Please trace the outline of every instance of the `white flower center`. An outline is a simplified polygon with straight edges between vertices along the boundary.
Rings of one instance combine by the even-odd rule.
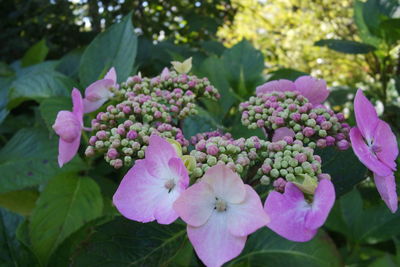
[[[222,212],[227,210],[227,205],[226,201],[223,200],[216,197],[215,205],[214,209],[218,211],[218,212]]]

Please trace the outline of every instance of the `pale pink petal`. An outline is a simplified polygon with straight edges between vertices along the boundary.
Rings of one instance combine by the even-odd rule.
[[[89,113],[98,110],[107,100],[108,99],[103,98],[96,101],[88,101],[87,99],[83,99],[84,105],[84,111],[85,113]]]
[[[259,195],[255,192],[253,188],[248,185],[245,185],[246,189],[246,196],[243,202],[236,204],[228,204],[227,211],[226,209],[228,224],[228,228],[231,234],[244,237],[254,232],[261,227],[266,226],[269,221],[269,219],[263,208]]]
[[[381,151],[376,153],[377,157],[381,161],[393,170],[396,170],[396,159],[398,155],[398,146],[396,138],[390,127],[385,121],[379,120],[376,128],[375,128],[373,145],[380,147]]]
[[[180,192],[182,192],[188,187],[189,183],[189,175],[187,170],[181,158],[171,158],[168,162],[168,166],[171,172],[171,174],[176,180],[176,189]]]
[[[353,127],[350,131],[350,138],[352,145],[353,150],[356,155],[361,162],[369,169],[374,172],[382,176],[388,175],[393,172],[391,169],[380,161],[378,159],[372,152],[365,142],[362,135],[360,131],[357,127]]]
[[[149,164],[149,172],[154,176],[163,176],[164,171],[169,168],[168,163],[171,158],[176,158],[178,157],[177,153],[172,144],[156,134],[152,134],[149,140],[149,145],[145,152],[145,157]]]
[[[52,127],[56,133],[56,134],[60,136],[60,138],[67,142],[71,143],[77,139],[81,132],[82,127],[81,122],[77,116],[73,113],[69,111],[65,111],[63,110],[58,112],[54,125]]]
[[[80,131],[78,135],[72,142],[68,142],[60,138],[59,141],[59,147],[58,162],[60,167],[61,167],[66,163],[70,161],[76,154],[78,151],[80,143],[81,132]]]
[[[223,164],[218,164],[208,169],[203,176],[202,181],[206,182],[211,185],[212,188],[215,193],[215,196],[228,202],[233,203],[239,203],[243,201],[246,195],[246,192],[244,184],[242,180],[237,173],[233,172],[230,168]]]
[[[112,93],[109,89],[114,85],[114,81],[110,79],[104,79],[96,81],[87,87],[85,91],[85,113],[88,113],[94,111],[93,108],[97,107],[97,108],[101,106],[104,102],[111,98],[113,94]],[[88,106],[88,102],[96,102],[97,104],[92,106]]]
[[[395,177],[394,177],[393,173],[387,176],[380,176],[375,173],[374,174],[374,179],[377,189],[381,196],[381,197],[384,201],[393,214],[394,213],[395,213],[398,207],[398,199],[396,189]]]
[[[228,231],[226,213],[214,211],[208,221],[203,225],[199,227],[193,227],[188,224],[187,230],[188,236],[198,256],[205,265],[209,267],[218,267],[222,265],[226,262],[238,256],[243,249],[246,241],[246,237],[238,237],[233,235]]]
[[[83,124],[83,120],[84,106],[82,96],[79,90],[75,88],[74,87],[71,94],[73,105],[73,112],[77,117],[79,120],[81,124]]]
[[[283,127],[276,129],[272,138],[272,142],[276,142],[282,140],[283,140],[283,138],[287,136],[294,137],[295,135],[294,131],[291,129],[286,127]]]
[[[154,216],[158,223],[161,224],[169,224],[173,222],[179,217],[178,213],[174,210],[173,205],[180,195],[180,192],[177,190],[171,190],[169,193],[166,189],[165,192],[159,195],[161,196],[157,199],[157,205],[155,208],[154,212]]]
[[[297,89],[296,88],[293,82],[289,80],[284,79],[280,79],[280,80],[271,81],[257,87],[256,90],[256,94],[272,92],[273,91],[283,92],[288,91],[294,91]]]
[[[164,187],[165,181],[152,176],[148,172],[145,160],[137,160],[134,165],[123,178],[118,188],[113,197],[113,203],[122,215],[129,219],[141,222],[149,222],[155,220],[154,214],[157,207],[160,203],[160,199],[162,198],[162,194],[168,194],[168,190]]]
[[[312,206],[306,202],[302,192],[292,183],[288,182],[286,185],[284,194],[274,191],[269,194],[266,200],[264,208],[270,219],[270,221],[267,225],[269,228],[278,234],[289,240],[299,242],[305,242],[311,240],[317,232],[317,229],[306,228],[305,223],[306,217]]]
[[[169,78],[170,77],[170,73],[168,68],[165,67],[162,72],[160,78],[163,80],[165,80]]]
[[[308,99],[311,104],[317,105],[322,103],[326,100],[330,93],[328,89],[327,88],[326,83],[324,80],[315,78],[310,76],[302,76],[298,78],[297,78],[295,82],[294,82],[296,89],[297,90],[304,96]]]
[[[368,100],[364,95],[361,89],[358,89],[354,101],[354,109],[357,126],[363,137],[369,140],[373,139],[373,134],[377,125],[379,120],[376,111],[374,107]]]
[[[207,183],[201,181],[194,184],[181,194],[174,204],[174,208],[182,219],[184,221],[189,225],[194,227],[198,227],[204,224],[208,220],[212,213],[214,209],[215,205],[215,196],[210,185]]]
[[[319,183],[314,195],[314,199],[310,210],[306,217],[305,223],[305,227],[312,229],[316,229],[322,226],[326,220],[332,207],[333,207],[335,200],[335,191],[334,187],[332,183],[329,179],[322,179]]]
[[[116,71],[114,67],[112,67],[106,74],[104,77],[104,79],[108,79],[113,81],[114,87],[117,82],[117,76]]]

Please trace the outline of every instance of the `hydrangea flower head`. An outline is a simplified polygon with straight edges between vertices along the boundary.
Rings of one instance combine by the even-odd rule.
[[[396,169],[396,165],[395,161],[398,155],[398,146],[395,136],[387,123],[379,119],[373,106],[364,95],[362,90],[358,90],[355,98],[354,105],[355,114],[357,126],[351,129],[350,134],[353,150],[361,162],[374,173],[374,179],[378,190],[382,198],[393,213],[396,211],[398,205],[395,181],[393,173]]]
[[[73,111],[60,111],[57,115],[54,125],[52,127],[56,133],[60,137],[59,142],[59,147],[58,162],[60,167],[71,160],[77,152],[80,144],[81,132],[83,128],[83,102],[81,94],[78,89],[74,88],[71,93],[73,105]]]
[[[248,235],[252,233],[269,222],[269,218],[262,208],[261,200],[255,191],[249,185],[245,185],[239,176],[224,164],[219,164],[208,169],[200,181],[196,183],[183,192],[174,204],[174,208],[182,219],[188,224],[187,229],[189,238],[199,258],[208,266],[219,266],[239,255],[243,249]]]
[[[161,224],[169,224],[175,221],[179,217],[173,208],[173,203],[187,187],[189,182],[188,172],[173,146],[168,142],[154,133],[150,138],[148,147],[146,150],[144,160],[137,160],[135,164],[124,177],[113,197],[113,202],[122,215],[129,219],[141,222],[148,222],[156,220]]]
[[[96,110],[102,106],[107,100],[113,96],[113,94],[109,89],[117,86],[117,81],[116,72],[113,66],[108,72],[103,79],[96,81],[87,87],[85,91],[84,105],[84,109],[85,113],[89,113]]]
[[[274,191],[269,194],[266,200],[264,208],[266,212],[270,217],[271,221],[267,225],[270,229],[282,236],[292,241],[301,242],[305,242],[311,240],[316,234],[318,229],[326,220],[335,200],[335,193],[333,185],[329,179],[321,179],[317,188],[314,193],[313,202],[309,203],[305,198],[301,190],[294,184],[290,182],[287,182],[283,194]]]

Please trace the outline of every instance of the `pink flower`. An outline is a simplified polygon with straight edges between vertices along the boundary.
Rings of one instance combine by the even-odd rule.
[[[85,91],[84,105],[84,109],[85,113],[89,113],[96,110],[102,106],[107,100],[113,96],[113,94],[109,89],[113,87],[117,87],[117,81],[116,72],[113,66],[107,73],[103,79],[96,81],[87,87]]]
[[[394,213],[398,206],[395,179],[393,173],[396,169],[396,165],[395,161],[398,155],[398,146],[395,136],[387,123],[379,119],[373,106],[363,94],[362,90],[358,90],[354,102],[354,107],[357,127],[352,128],[350,132],[350,138],[354,152],[363,164],[374,173],[374,180],[379,193],[389,208]]]
[[[275,130],[272,138],[272,142],[276,142],[284,139],[286,136],[293,137],[295,136],[295,134],[293,130],[289,128],[285,127],[282,127]]]
[[[116,192],[113,197],[113,202],[121,214],[129,219],[141,222],[148,222],[156,220],[161,224],[170,224],[178,218],[178,215],[173,208],[173,204],[175,201],[187,187],[189,182],[188,173],[182,161],[171,144],[157,135],[152,135],[149,141],[149,145],[146,151],[144,160],[137,160],[135,164],[123,178]]]
[[[319,79],[309,76],[302,76],[297,78],[295,82],[288,80],[284,79],[273,81],[268,82],[256,88],[256,94],[265,93],[275,91],[298,91],[304,96],[314,105],[320,104],[326,100],[329,94],[329,90],[327,90],[326,83],[324,80]]]
[[[258,195],[249,185],[245,185],[239,176],[225,165],[217,165],[208,169],[202,179],[187,189],[177,200],[173,206],[181,218],[188,224],[187,229],[189,239],[193,245],[196,253],[206,266],[219,266],[239,255],[243,249],[248,235],[254,232],[261,227],[267,224],[269,220],[267,214],[263,211],[261,201]]]
[[[270,222],[266,225],[273,231],[289,240],[299,242],[305,242],[311,240],[317,232],[318,228],[323,225],[334,203],[335,197],[335,193],[333,185],[329,179],[322,179],[316,189],[312,203],[306,201],[302,192],[299,188],[289,181],[285,187],[285,192],[282,194],[274,191],[269,194],[266,200],[264,208],[266,212],[270,217]]]
[[[74,88],[71,93],[73,105],[73,109],[72,112],[68,111],[62,111],[58,112],[57,117],[53,126],[52,126],[57,135],[60,137],[59,142],[59,147],[58,162],[60,167],[71,160],[77,152],[80,144],[81,132],[83,128],[83,102],[81,94],[78,89]]]

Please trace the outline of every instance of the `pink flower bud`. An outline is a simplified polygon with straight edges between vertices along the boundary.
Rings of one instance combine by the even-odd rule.
[[[310,136],[314,135],[315,132],[314,129],[313,129],[310,127],[305,127],[302,132],[303,132],[303,134],[307,137],[312,137]]]
[[[106,138],[107,136],[106,132],[103,130],[99,131],[96,133],[97,138],[100,140],[102,140]]]
[[[335,144],[335,138],[331,136],[328,136],[324,139],[326,139],[326,142],[327,146],[331,146]]]
[[[215,145],[210,145],[212,146],[208,146],[207,149],[207,153],[210,155],[217,155],[219,151],[218,147]]]
[[[114,159],[118,157],[118,153],[116,149],[114,148],[110,148],[107,153],[107,155],[110,159]]]
[[[317,146],[317,147],[321,148],[325,148],[327,146],[326,141],[325,139],[318,139],[316,144]]]
[[[307,161],[307,157],[304,153],[300,153],[296,155],[295,158],[299,163],[303,163],[303,162]]]
[[[132,130],[130,130],[127,134],[127,138],[131,140],[135,139],[135,137],[136,139],[138,135],[136,131]]]
[[[337,147],[341,150],[347,150],[350,146],[349,142],[348,141],[343,139],[344,140],[341,140],[336,143]]]
[[[279,178],[273,182],[273,185],[276,191],[283,192],[285,188],[287,182],[282,178]]]
[[[89,144],[93,146],[94,146],[97,140],[97,137],[95,136],[91,136],[89,140]]]

